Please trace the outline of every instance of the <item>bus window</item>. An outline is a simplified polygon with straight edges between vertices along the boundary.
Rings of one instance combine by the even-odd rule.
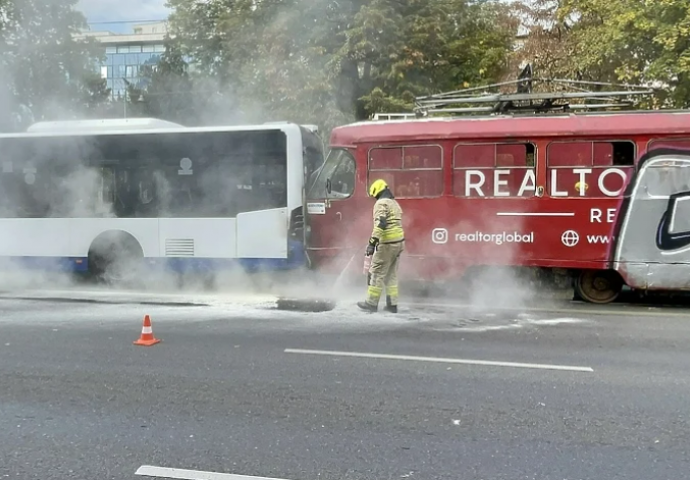
[[[88,167],[83,165],[76,155],[74,143],[60,137],[53,138],[18,138],[4,140],[0,148],[3,152],[3,167],[1,180],[3,193],[2,198],[2,217],[68,217],[83,211],[93,216],[100,205],[98,192],[102,185],[97,172],[91,172]]]
[[[105,216],[154,218],[187,217],[232,217],[244,212],[287,207],[287,137],[281,130],[234,132],[193,132],[168,135],[142,133],[134,134],[6,139],[0,144],[1,186],[4,194],[0,200],[0,213],[6,216],[33,217],[101,217]]]
[[[324,163],[324,154],[322,141],[318,134],[311,131],[301,126],[300,129],[302,134],[303,150],[303,161],[305,169],[305,178],[309,179]]]
[[[148,134],[102,137],[100,146],[106,160],[116,163],[118,172],[117,198],[118,216],[131,217],[233,217],[242,212],[281,208],[287,206],[287,155],[285,134],[279,130],[256,132],[196,132],[165,136]]]
[[[442,196],[444,190],[443,167],[443,151],[441,146],[435,145],[421,145],[417,146],[385,147],[372,148],[369,153],[368,184],[379,178],[384,179],[393,193],[398,198],[426,198]]]
[[[553,197],[576,197],[595,198],[618,197],[622,194],[633,172],[635,159],[635,144],[631,141],[583,141],[561,142],[551,142],[547,147],[547,183],[549,195]]]
[[[488,143],[486,144],[459,144],[455,146],[453,154],[453,194],[458,197],[530,197],[534,195],[536,181],[535,176],[535,162],[536,146],[531,143]]]

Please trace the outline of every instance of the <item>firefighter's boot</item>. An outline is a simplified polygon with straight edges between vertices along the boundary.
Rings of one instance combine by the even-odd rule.
[[[366,301],[359,301],[361,302],[357,302],[357,306],[361,309],[365,311],[370,313],[374,313],[378,311],[378,307],[377,305],[373,305],[371,304]]]
[[[385,311],[392,313],[398,313],[398,310],[397,305],[392,305],[391,297],[390,296],[386,296],[386,305],[384,308]]]
[[[374,285],[369,285],[367,292],[366,300],[357,303],[357,306],[361,309],[371,313],[378,311],[379,300],[382,292],[382,287]]]

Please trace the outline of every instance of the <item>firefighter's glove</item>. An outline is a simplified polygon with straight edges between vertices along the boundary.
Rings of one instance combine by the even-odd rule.
[[[369,241],[366,251],[366,256],[372,256],[374,253],[377,245],[379,241],[377,238],[372,237]]]

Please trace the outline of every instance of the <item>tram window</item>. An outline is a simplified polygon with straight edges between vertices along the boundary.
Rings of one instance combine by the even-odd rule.
[[[636,148],[633,141],[583,141],[561,142],[556,141],[549,144],[547,148],[547,184],[549,195],[553,197],[571,197],[604,198],[618,197],[622,194],[634,168]]]
[[[347,150],[337,150],[335,154],[335,160],[337,165],[330,176],[330,192],[327,192],[327,198],[341,199],[350,197],[354,192],[356,177],[356,163],[354,159]]]
[[[635,162],[635,144],[631,142],[612,142],[613,150],[613,165],[624,166],[633,166]]]
[[[460,197],[533,197],[536,182],[534,169],[536,149],[535,145],[529,142],[518,143],[457,144],[454,149],[453,187],[454,195]]]
[[[648,150],[652,151],[651,150],[667,148],[673,148],[683,150],[690,150],[690,139],[682,139],[670,138],[666,139],[662,138],[660,139],[654,139],[649,142]]]
[[[435,145],[416,145],[412,146],[384,147],[371,149],[369,153],[369,184],[378,178],[384,179],[388,184],[394,195],[398,198],[409,198],[436,197],[442,195],[444,190],[443,167],[443,152],[442,147]]]
[[[535,146],[532,144],[526,143],[528,144],[502,144],[496,145],[496,167],[534,167],[534,160]]]
[[[677,199],[674,210],[670,219],[669,233],[678,235],[681,234],[686,234],[690,233],[690,197],[683,197]]]
[[[653,160],[644,171],[639,181],[640,188],[637,190],[643,192],[650,197],[654,197],[667,198],[672,195],[690,191],[690,165],[687,161],[661,160]]]
[[[370,151],[369,156],[369,170],[395,170],[402,169],[403,163],[403,156],[401,146],[396,148],[375,148]]]
[[[587,167],[633,166],[635,158],[635,144],[630,141],[576,141],[572,142],[551,142],[547,148],[547,167]]]

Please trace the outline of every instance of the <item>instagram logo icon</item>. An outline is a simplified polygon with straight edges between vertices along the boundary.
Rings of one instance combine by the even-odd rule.
[[[448,230],[444,228],[436,228],[432,230],[432,242],[436,244],[444,244],[448,242]]]

